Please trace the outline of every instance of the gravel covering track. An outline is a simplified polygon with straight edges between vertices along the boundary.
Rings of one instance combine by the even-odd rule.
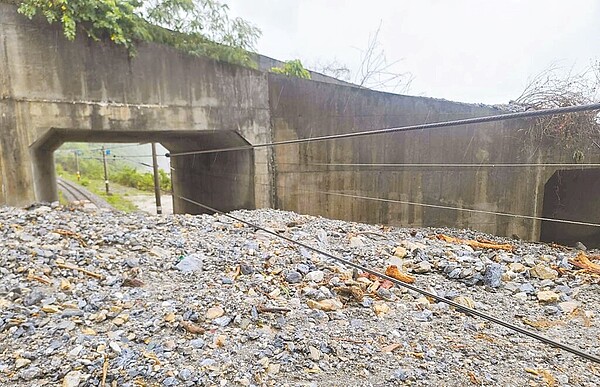
[[[418,294],[381,283],[323,257],[222,216],[152,216],[114,212],[69,210],[58,206],[41,205],[28,209],[0,208],[0,384],[27,386],[179,386],[210,385],[366,386],[413,385],[600,386],[600,366],[508,330],[453,310],[444,303],[433,303]],[[599,356],[600,333],[597,321],[600,296],[597,276],[577,272],[568,262],[578,251],[503,239],[466,230],[444,229],[404,229],[352,223],[273,210],[235,211],[234,215],[382,272],[391,263],[416,277],[415,285],[518,324]],[[516,245],[513,252],[482,250],[431,238],[440,233],[467,239],[483,238]]]

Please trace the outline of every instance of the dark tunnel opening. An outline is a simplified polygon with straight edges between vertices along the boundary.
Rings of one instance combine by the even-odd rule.
[[[579,170],[560,170],[554,173],[545,185],[542,217],[592,223],[600,223],[600,169],[583,169]],[[540,240],[546,242],[553,242],[565,245],[571,246],[580,241],[588,248],[600,248],[600,227],[546,221],[542,221],[541,228]]]

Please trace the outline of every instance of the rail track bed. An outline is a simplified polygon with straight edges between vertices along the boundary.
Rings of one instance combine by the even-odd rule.
[[[83,204],[85,208],[87,206],[94,208],[114,210],[114,208],[104,200],[82,187],[65,179],[57,178],[58,189],[62,192],[66,200],[71,203],[76,203]]]

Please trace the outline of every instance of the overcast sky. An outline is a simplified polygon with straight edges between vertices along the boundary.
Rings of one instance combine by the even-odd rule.
[[[362,51],[366,48],[371,34],[381,25],[379,40],[389,62],[399,61],[393,69],[397,72],[411,72],[413,79],[406,94],[443,98],[462,102],[505,103],[519,96],[529,78],[556,63],[566,70],[584,68],[600,58],[600,0],[370,0],[226,0],[233,15],[242,17],[258,26],[264,32],[257,46],[260,53],[282,60],[300,58],[307,67],[334,61],[344,64],[355,72],[359,67]]]

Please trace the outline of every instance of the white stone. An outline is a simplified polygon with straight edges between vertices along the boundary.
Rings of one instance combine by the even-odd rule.
[[[357,237],[351,237],[350,240],[350,246],[353,247],[364,247],[364,243],[361,238]]]
[[[565,301],[567,302],[562,302],[558,304],[559,308],[565,313],[567,314],[571,313],[580,306],[580,303],[576,301]]]
[[[120,354],[122,350],[121,349],[119,345],[115,342],[111,342],[110,341],[109,346],[115,353]]]
[[[28,365],[31,363],[31,360],[23,358],[17,358],[15,362],[15,368],[18,369],[19,369]]]
[[[63,380],[62,387],[75,387],[79,386],[80,383],[82,378],[80,371],[70,371],[70,372],[66,374]]]
[[[319,270],[316,271],[313,271],[308,273],[305,275],[305,279],[306,281],[310,281],[318,283],[324,280],[324,272]]]
[[[318,349],[312,346],[309,346],[309,355],[308,357],[315,362],[320,360],[321,355],[321,351]]]

